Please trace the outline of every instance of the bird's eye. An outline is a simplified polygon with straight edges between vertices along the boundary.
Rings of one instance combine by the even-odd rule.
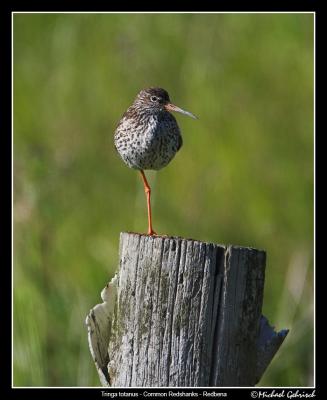
[[[151,96],[151,100],[152,102],[156,102],[158,99],[159,98],[155,96]]]

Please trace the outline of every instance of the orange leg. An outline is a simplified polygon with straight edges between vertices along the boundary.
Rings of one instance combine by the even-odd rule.
[[[148,183],[145,175],[143,170],[140,170],[140,173],[143,181],[144,187],[145,192],[147,200],[148,222],[148,235],[156,235],[156,233],[152,228],[152,221],[151,206],[150,197],[151,193],[151,189]]]

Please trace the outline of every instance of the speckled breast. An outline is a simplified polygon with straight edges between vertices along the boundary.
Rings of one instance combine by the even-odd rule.
[[[158,170],[164,167],[170,162],[182,145],[182,139],[178,125],[173,115],[166,113],[162,115],[155,115],[143,116],[138,119],[133,118],[123,117],[116,130],[114,139],[116,148],[122,159],[131,168],[148,170],[146,169]]]

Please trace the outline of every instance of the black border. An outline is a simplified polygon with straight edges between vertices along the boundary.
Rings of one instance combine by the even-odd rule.
[[[4,99],[1,103],[1,122],[6,126],[2,131],[2,160],[4,164],[2,171],[2,186],[5,190],[5,195],[1,196],[4,213],[4,221],[7,228],[2,242],[6,257],[2,270],[6,275],[1,281],[2,338],[1,342],[3,347],[0,378],[1,382],[0,389],[4,398],[19,398],[26,397],[56,399],[60,396],[64,395],[69,398],[88,399],[93,398],[108,398],[101,395],[103,391],[112,395],[122,392],[138,393],[138,398],[143,398],[142,392],[185,392],[184,396],[174,396],[173,398],[185,397],[186,392],[192,392],[201,394],[198,398],[202,398],[203,391],[221,393],[227,393],[227,398],[240,397],[245,398],[256,398],[250,393],[257,392],[263,392],[277,396],[284,390],[285,397],[290,390],[295,394],[297,389],[299,394],[312,394],[316,397],[323,392],[318,389],[322,380],[322,375],[317,367],[317,363],[320,359],[322,353],[316,352],[316,383],[315,390],[303,388],[258,388],[248,389],[242,388],[174,389],[148,389],[142,388],[134,389],[88,388],[11,388],[12,363],[11,356],[11,342],[12,334],[11,323],[12,307],[11,288],[12,276],[11,272],[12,258],[11,254],[12,234],[11,220],[12,206],[11,176],[12,170],[11,107],[11,78],[12,74],[11,55],[11,30],[12,12],[19,11],[23,12],[40,11],[44,12],[79,11],[155,11],[153,2],[147,6],[139,3],[137,10],[134,2],[128,10],[123,10],[123,3],[108,3],[112,9],[107,10],[104,2],[92,1],[92,8],[83,6],[82,2],[69,2],[58,1],[52,6],[47,3],[41,5],[36,2],[29,2],[28,7],[25,1],[16,1],[9,4],[1,4],[0,26],[3,31],[2,36],[2,59],[0,64],[1,78],[1,95]],[[320,5],[318,1],[297,1],[295,5],[288,5],[283,1],[273,1],[269,6],[250,2],[238,4],[234,2],[232,6],[223,1],[219,10],[213,10],[212,5],[200,10],[206,5],[202,2],[195,4],[188,4],[189,10],[176,4],[168,3],[169,11],[198,11],[261,12],[294,12],[299,11],[316,13],[316,82],[321,73],[318,69],[318,46],[322,40],[318,38],[318,27],[321,21]],[[316,317],[316,347],[320,335],[318,331],[323,332],[322,322]],[[316,131],[316,179],[317,177],[318,140]],[[319,290],[320,286],[316,267],[316,294]],[[319,315],[319,307],[316,295],[316,316]],[[317,83],[316,86],[316,115],[319,108],[317,100]],[[316,190],[316,214],[318,210],[317,203],[318,192]],[[318,252],[316,247],[316,259],[318,259]],[[156,11],[166,11],[161,8]],[[160,6],[166,5],[161,2]]]

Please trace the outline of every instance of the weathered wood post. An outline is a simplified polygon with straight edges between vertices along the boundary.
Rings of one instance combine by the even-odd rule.
[[[252,386],[257,383],[288,333],[286,329],[276,333],[261,314],[264,284],[266,252],[247,247],[227,246],[174,237],[149,236],[132,233],[122,233],[120,239],[120,263],[118,273],[101,293],[104,302],[91,310],[86,320],[90,349],[97,368],[102,385],[119,387],[142,386],[190,387],[205,386]]]

